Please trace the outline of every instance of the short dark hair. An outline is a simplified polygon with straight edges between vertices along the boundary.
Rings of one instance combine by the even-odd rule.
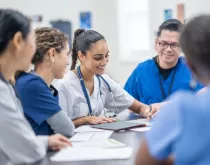
[[[210,15],[204,14],[206,15],[199,15],[193,18],[186,24],[181,33],[180,38],[180,45],[182,50],[186,57],[197,71],[199,70],[199,73],[205,71],[206,73],[210,69]]]
[[[17,32],[21,32],[24,39],[27,38],[27,37],[30,32],[30,28],[31,28],[29,19],[26,16],[19,12],[15,10],[11,9],[0,9],[0,53],[2,53],[7,47],[9,43]]]
[[[173,31],[177,32],[181,32],[181,30],[183,26],[183,25],[179,20],[175,19],[170,19],[165,21],[159,26],[157,34],[157,38],[158,37],[160,36],[162,31],[165,30]]]
[[[80,51],[84,54],[82,55],[86,55],[86,52],[91,49],[92,44],[96,43],[96,42],[101,40],[105,40],[104,36],[97,32],[93,30],[77,29],[74,34],[74,37],[72,51],[71,53],[72,57],[72,61],[71,70],[75,69],[76,64],[78,57],[78,51]]]

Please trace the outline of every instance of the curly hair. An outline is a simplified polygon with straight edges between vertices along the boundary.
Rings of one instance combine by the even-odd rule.
[[[59,52],[65,47],[65,43],[68,41],[68,37],[62,32],[57,29],[49,27],[41,27],[43,28],[39,28],[35,29],[36,43],[36,52],[32,60],[32,63],[36,65],[42,63],[45,55],[49,49],[53,48],[58,52]]]

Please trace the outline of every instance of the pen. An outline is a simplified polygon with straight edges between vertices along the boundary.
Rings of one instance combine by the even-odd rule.
[[[152,104],[150,104],[149,107],[149,114],[152,110]]]

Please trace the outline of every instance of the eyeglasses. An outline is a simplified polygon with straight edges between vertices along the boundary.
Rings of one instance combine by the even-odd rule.
[[[158,42],[159,45],[161,49],[167,49],[169,45],[172,50],[177,50],[179,48],[179,44],[177,43],[172,43],[170,44],[166,42],[161,41],[163,42]]]

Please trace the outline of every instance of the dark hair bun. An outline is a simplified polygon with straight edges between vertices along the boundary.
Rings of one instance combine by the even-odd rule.
[[[77,29],[74,33],[74,39],[75,39],[81,34],[86,31],[84,30],[86,29]]]

